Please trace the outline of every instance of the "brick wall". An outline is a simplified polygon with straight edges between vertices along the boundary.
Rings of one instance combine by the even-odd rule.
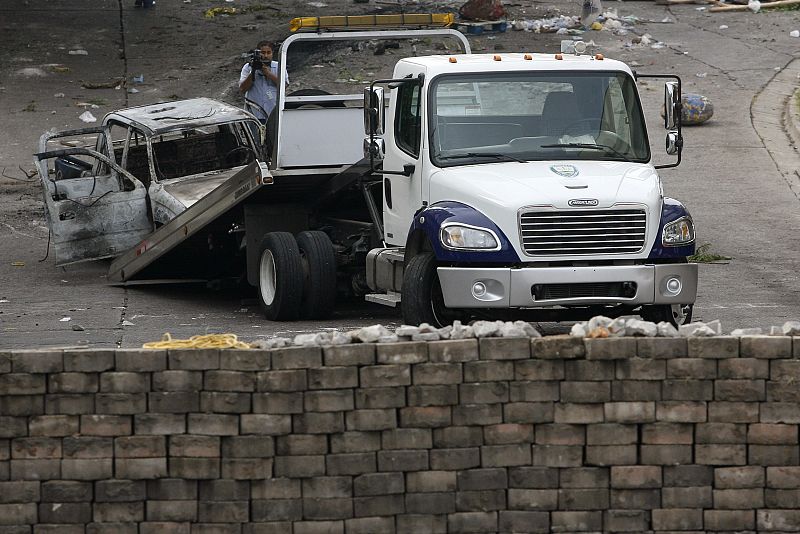
[[[241,351],[160,351],[124,350],[0,352],[0,533],[228,534],[372,532],[793,531],[800,530],[800,462],[798,446],[800,415],[800,338],[770,337],[664,339],[626,338],[592,340],[551,337],[536,340],[492,338],[452,341]]]

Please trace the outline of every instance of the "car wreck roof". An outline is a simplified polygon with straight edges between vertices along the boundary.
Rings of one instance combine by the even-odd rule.
[[[195,98],[185,100],[165,102],[117,110],[107,115],[104,122],[114,119],[129,123],[136,123],[153,134],[163,133],[172,130],[245,120],[255,120],[251,114],[241,109],[223,102],[208,98]]]

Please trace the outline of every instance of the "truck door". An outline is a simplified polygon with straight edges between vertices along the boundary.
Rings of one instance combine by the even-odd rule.
[[[148,213],[145,188],[141,181],[116,163],[112,141],[108,126],[55,133],[48,133],[42,136],[35,162],[43,187],[46,218],[50,229],[57,265],[63,265],[82,261],[116,256],[135,245],[153,229]]]
[[[388,244],[401,246],[405,244],[413,215],[422,204],[422,192],[421,179],[422,173],[420,153],[422,134],[421,89],[420,84],[400,84],[391,100],[395,104],[393,124],[387,124],[387,141],[392,146],[387,146],[382,168],[389,170],[400,170],[411,164],[414,169],[409,176],[393,174],[384,176],[384,214],[385,240]]]

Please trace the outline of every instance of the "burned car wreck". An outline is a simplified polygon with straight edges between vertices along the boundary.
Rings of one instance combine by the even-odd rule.
[[[99,127],[57,132],[46,132],[40,139],[35,162],[43,186],[46,217],[51,233],[57,265],[117,256],[134,247],[155,230],[166,224],[238,173],[264,175],[263,128],[253,115],[236,107],[207,98],[195,99],[141,106],[108,113]]]

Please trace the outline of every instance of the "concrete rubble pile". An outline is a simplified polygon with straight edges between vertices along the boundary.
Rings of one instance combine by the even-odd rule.
[[[401,325],[393,330],[378,324],[347,332],[336,331],[300,334],[293,338],[277,337],[250,343],[253,348],[267,349],[306,346],[344,345],[354,343],[392,343],[414,341],[431,341],[497,337],[517,337],[540,338],[541,334],[533,324],[523,321],[476,321],[466,325],[458,320],[440,329],[424,323],[419,326]],[[654,323],[630,316],[624,316],[613,319],[603,316],[596,316],[588,321],[573,324],[569,336],[585,338],[631,337],[709,337],[723,335],[720,320],[715,320],[707,323],[697,322],[682,325],[678,328],[667,322]],[[772,326],[768,333],[773,336],[800,336],[800,321],[788,321],[781,326]],[[731,330],[730,336],[764,335],[760,327]]]

